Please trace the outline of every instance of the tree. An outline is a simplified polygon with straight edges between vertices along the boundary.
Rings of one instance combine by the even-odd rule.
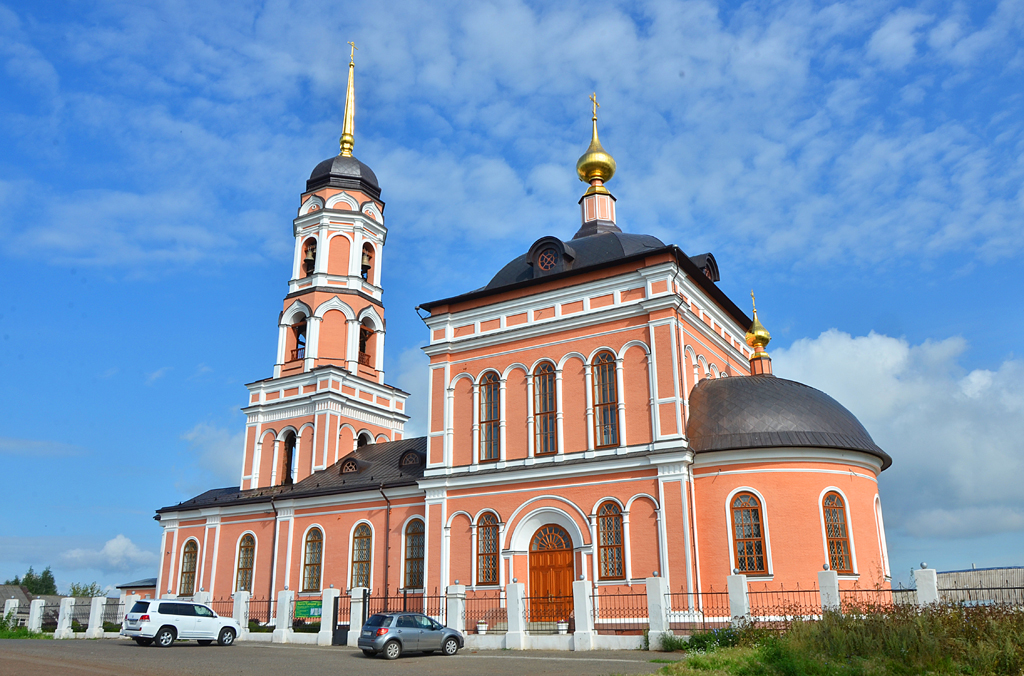
[[[105,594],[96,581],[89,584],[81,583],[72,583],[67,596],[76,597],[91,597],[102,596]]]
[[[31,565],[24,576],[20,578],[17,576],[12,580],[7,580],[5,584],[19,585],[25,587],[32,595],[55,595],[58,593],[54,577],[49,565],[40,574],[36,574]]]

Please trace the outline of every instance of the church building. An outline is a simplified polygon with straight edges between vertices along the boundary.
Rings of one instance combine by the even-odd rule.
[[[157,591],[186,598],[202,590],[218,600],[240,590],[272,599],[284,588],[317,600],[325,589],[371,588],[372,593],[443,594],[451,584],[498,596],[511,581],[525,583],[527,597],[571,596],[573,580],[589,580],[602,593],[643,588],[645,578],[663,576],[672,592],[724,590],[727,576],[738,571],[767,589],[811,588],[823,567],[835,570],[843,588],[887,586],[890,575],[877,478],[892,462],[848,409],[816,389],[774,375],[766,348],[771,337],[754,312],[751,318],[718,287],[719,269],[713,254],[691,255],[652,236],[624,232],[618,224],[616,199],[608,188],[616,163],[599,141],[595,98],[590,144],[575,167],[585,189],[579,201],[579,222],[562,224],[498,270],[483,288],[420,304],[429,343],[427,436],[411,438],[405,434],[407,393],[386,383],[382,271],[387,237],[381,188],[373,171],[354,156],[354,66],[350,61],[340,153],[315,166],[298,201],[291,277],[277,323],[278,345],[272,376],[250,383],[239,485],[214,489],[156,513],[163,531]]]

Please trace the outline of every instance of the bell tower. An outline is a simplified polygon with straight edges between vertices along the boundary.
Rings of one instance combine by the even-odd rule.
[[[371,169],[352,155],[355,143],[354,44],[350,42],[351,52],[339,154],[317,164],[307,181],[293,225],[294,247],[292,271],[278,324],[278,347],[272,377],[248,385],[250,393],[245,456],[240,486],[244,489],[293,483],[334,463],[359,446],[403,438],[406,393],[384,383],[384,351],[385,328],[380,269],[387,235],[378,180]]]

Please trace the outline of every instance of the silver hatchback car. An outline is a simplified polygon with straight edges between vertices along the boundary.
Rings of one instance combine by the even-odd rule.
[[[453,656],[465,645],[462,633],[441,624],[421,613],[396,612],[371,615],[362,627],[358,641],[358,646],[367,657],[382,654],[389,660],[397,659],[404,651],[420,651],[428,654],[439,650],[446,656]]]

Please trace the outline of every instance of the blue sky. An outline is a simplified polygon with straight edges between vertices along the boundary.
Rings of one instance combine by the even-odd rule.
[[[390,232],[384,256],[388,380],[422,399],[425,329],[413,309],[417,304],[476,288],[541,235],[571,236],[577,227],[580,185],[573,166],[589,139],[589,93],[599,92],[602,140],[619,164],[612,183],[621,227],[717,257],[725,290],[743,307],[755,287],[778,373],[822,388],[856,413],[895,462],[880,480],[890,551],[897,578],[923,560],[940,569],[1024,564],[1024,362],[1018,342],[1024,331],[1020,298],[1024,231],[1024,2],[922,3],[490,2],[462,3],[108,2],[0,4],[0,397],[0,447],[7,512],[0,522],[0,577],[52,564],[59,584],[97,580],[104,586],[155,574],[159,532],[153,510],[239,478],[244,384],[272,374],[277,318],[291,265],[291,224],[306,177],[317,162],[337,152],[349,40],[357,42],[357,156],[378,173]],[[422,431],[422,408],[414,403],[412,432]]]

